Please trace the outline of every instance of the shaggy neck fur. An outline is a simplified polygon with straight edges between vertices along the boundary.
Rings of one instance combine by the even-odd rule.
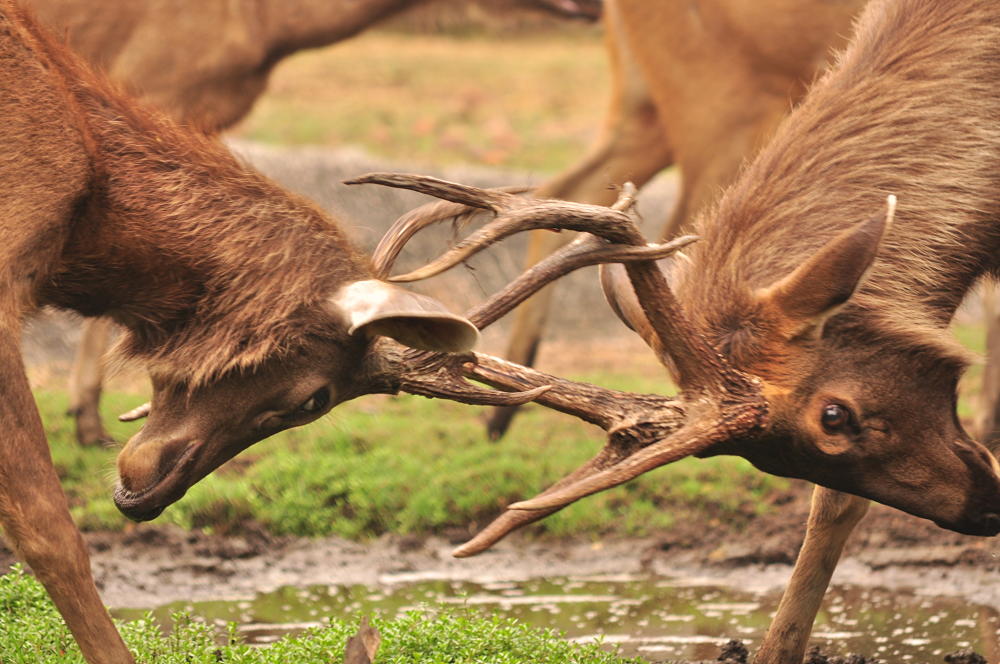
[[[162,115],[136,106],[57,43],[44,39],[49,56],[64,75],[83,128],[90,136],[94,175],[90,194],[74,223],[59,266],[43,294],[44,301],[92,315],[110,315],[129,329],[122,349],[151,363],[151,368],[196,383],[229,370],[248,367],[298,347],[308,334],[338,334],[336,317],[324,315],[323,301],[346,282],[370,276],[366,260],[352,248],[343,232],[313,205],[288,193],[234,159],[224,147],[213,139],[179,128]]]
[[[997,269],[1000,241],[1000,5],[990,0],[875,0],[859,20],[855,39],[832,70],[818,82],[768,145],[700,224],[703,240],[696,245],[677,292],[698,326],[717,340],[753,320],[752,291],[786,275],[840,231],[885,210],[885,195],[893,193],[900,199],[894,225],[866,281],[847,308],[828,322],[825,334],[847,342],[876,339],[954,359],[963,355],[944,330],[965,293],[980,275]]]

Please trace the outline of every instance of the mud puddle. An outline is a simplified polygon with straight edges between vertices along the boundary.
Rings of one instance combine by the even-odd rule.
[[[327,616],[346,617],[374,614],[392,617],[410,610],[462,605],[486,613],[498,613],[537,627],[558,629],[577,642],[599,640],[626,655],[638,655],[650,660],[714,660],[726,639],[740,638],[752,649],[761,639],[779,598],[776,592],[759,593],[703,584],[703,580],[670,579],[629,575],[603,575],[479,583],[438,578],[417,580],[427,574],[384,574],[377,585],[314,585],[300,588],[286,587],[245,600],[232,601],[178,602],[159,607],[154,614],[165,624],[172,612],[182,608],[219,625],[235,620],[249,642],[264,643],[318,624]],[[994,608],[955,598],[922,596],[910,591],[837,586],[829,594],[814,629],[813,642],[830,656],[861,652],[888,662],[941,662],[947,653],[972,648],[994,662],[1000,658],[1000,613]],[[116,610],[117,617],[138,618],[142,610]]]

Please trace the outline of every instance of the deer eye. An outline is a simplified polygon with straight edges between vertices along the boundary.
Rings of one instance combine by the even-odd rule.
[[[824,431],[829,434],[842,433],[853,427],[854,417],[849,408],[837,403],[829,403],[824,406],[820,418]]]
[[[301,404],[293,411],[292,415],[297,416],[301,416],[310,415],[322,410],[329,404],[330,397],[328,388],[324,387],[315,392],[305,401]]]

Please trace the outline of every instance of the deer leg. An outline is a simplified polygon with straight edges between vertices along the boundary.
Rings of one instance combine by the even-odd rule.
[[[841,556],[845,542],[870,505],[870,500],[816,486],[813,493],[805,538],[791,576],[773,620],[754,659],[754,664],[801,664],[814,621],[835,568]]]
[[[92,575],[86,546],[70,515],[67,501],[58,480],[40,419],[31,394],[16,341],[17,335],[9,332],[0,337],[0,368],[3,397],[0,401],[0,431],[4,432],[0,445],[0,523],[15,553],[28,564],[45,587],[78,643],[87,662],[91,664],[131,664],[133,659],[117,632],[98,594]]]
[[[103,357],[110,343],[113,325],[109,318],[88,318],[83,323],[80,342],[69,378],[70,405],[67,413],[75,417],[77,441],[82,445],[95,445],[113,442],[113,438],[105,430],[99,409],[103,378]]]
[[[636,90],[616,90],[601,138],[584,159],[566,172],[540,187],[534,196],[605,205],[613,203],[618,195],[614,186],[630,181],[640,187],[661,170],[672,164],[672,155],[653,106],[645,96]],[[516,311],[505,357],[522,365],[531,366],[534,362],[540,343],[554,289],[550,285],[522,304]],[[571,234],[535,231],[530,234],[526,262],[528,268],[573,239]],[[490,439],[498,439],[505,433],[516,411],[516,407],[493,408],[487,427]]]

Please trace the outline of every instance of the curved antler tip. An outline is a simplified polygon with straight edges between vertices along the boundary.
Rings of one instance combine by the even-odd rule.
[[[344,180],[341,182],[346,185],[367,184],[373,183],[378,184],[383,180],[400,174],[398,174],[383,172],[371,172],[362,175]]]
[[[507,510],[526,511],[535,511],[552,507],[559,506],[547,504],[545,500],[541,498],[535,498],[513,503],[507,506]]]

